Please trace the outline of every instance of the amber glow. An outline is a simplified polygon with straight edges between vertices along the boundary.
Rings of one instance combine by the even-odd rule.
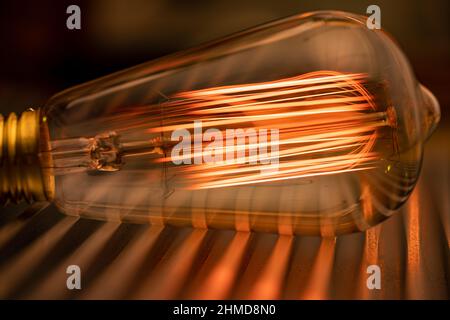
[[[367,80],[365,74],[345,74],[329,71],[318,71],[295,77],[268,82],[233,85],[179,93],[171,97],[164,105],[164,121],[162,126],[151,128],[150,132],[160,132],[165,137],[170,137],[170,132],[181,129],[194,130],[194,121],[202,120],[203,131],[213,127],[222,131],[225,141],[222,146],[214,149],[215,154],[222,153],[223,162],[183,165],[178,173],[186,174],[191,184],[189,188],[196,189],[206,189],[268,182],[372,169],[380,156],[373,150],[377,137],[377,129],[386,125],[386,112],[377,111],[373,97],[364,86]],[[279,162],[278,170],[264,170],[264,164],[248,164],[254,156],[248,151],[263,146],[270,150],[270,139],[242,145],[228,141],[225,132],[230,128],[278,129],[279,133],[278,143],[279,151],[277,155]],[[226,161],[226,154],[234,153],[245,148],[244,158],[234,162]],[[194,158],[211,155],[213,150],[194,150],[184,157]],[[169,153],[157,162],[170,162],[174,160]],[[266,154],[257,156],[268,159],[271,155],[268,150]],[[202,145],[207,145],[209,141],[204,141]]]

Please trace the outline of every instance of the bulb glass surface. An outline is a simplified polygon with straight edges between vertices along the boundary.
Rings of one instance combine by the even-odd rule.
[[[388,217],[405,201],[415,185],[420,169],[424,142],[439,121],[439,106],[431,93],[416,81],[406,58],[391,38],[383,30],[368,30],[363,17],[341,12],[328,11],[299,15],[257,27],[203,46],[138,66],[67,90],[51,98],[42,112],[42,124],[49,129],[50,147],[44,153],[52,159],[48,168],[55,181],[55,203],[67,214],[100,219],[289,233],[333,235],[367,229]],[[189,152],[179,152],[180,141],[186,142],[190,142]],[[231,129],[244,131],[244,137],[227,135]],[[174,133],[185,133],[182,139]]]

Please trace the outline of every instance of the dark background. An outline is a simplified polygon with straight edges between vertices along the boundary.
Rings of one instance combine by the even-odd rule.
[[[266,0],[193,0],[189,1],[161,0],[136,0],[56,1],[43,0],[39,1],[2,1],[0,5],[0,91],[1,111],[22,110],[28,106],[40,106],[54,93],[73,85],[180,50],[272,20],[307,11],[331,9],[348,11],[364,15],[369,4],[379,4],[382,14],[382,27],[389,31],[397,40],[410,60],[418,79],[435,93],[442,106],[443,119],[447,120],[449,100],[448,91],[450,63],[450,4],[447,0],[415,1],[404,0],[390,1],[335,1],[325,0],[313,1],[291,0],[272,1]],[[82,30],[68,30],[66,26],[66,8],[71,4],[78,4],[82,12]]]
[[[418,79],[435,94],[441,105],[442,118],[440,126],[427,145],[423,172],[417,187],[410,200],[395,217],[369,232],[346,236],[331,240],[303,237],[285,238],[274,235],[251,235],[249,239],[232,241],[242,236],[233,232],[197,231],[167,228],[160,232],[141,226],[116,226],[83,220],[74,222],[63,217],[50,208],[38,214],[28,211],[23,215],[24,205],[0,208],[0,298],[62,298],[67,297],[96,298],[194,298],[198,297],[243,298],[432,298],[445,299],[449,297],[450,190],[450,124],[449,115],[450,95],[450,2],[446,0],[412,1],[377,1],[223,0],[209,1],[141,0],[45,1],[1,1],[0,9],[0,113],[20,112],[29,107],[41,107],[50,96],[67,87],[247,28],[264,22],[307,11],[330,9],[343,10],[365,15],[367,5],[374,4],[381,6],[381,26],[393,35],[409,58]],[[84,271],[84,291],[71,293],[65,289],[65,266],[69,263],[80,264]],[[365,290],[365,265],[379,263],[383,268],[383,290],[371,292]],[[67,30],[66,25],[66,7],[75,3],[81,7],[81,30]],[[228,248],[241,255],[223,257]],[[232,282],[227,290],[221,290],[225,280]],[[183,247],[187,240],[198,246]],[[188,255],[186,247],[196,251]]]

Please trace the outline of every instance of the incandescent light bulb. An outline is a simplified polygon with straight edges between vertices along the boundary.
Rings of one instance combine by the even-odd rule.
[[[343,12],[325,11],[299,15],[260,26],[194,49],[157,60],[69,89],[56,95],[42,108],[24,112],[18,119],[14,113],[5,119],[0,118],[0,195],[3,201],[52,201],[66,214],[98,219],[276,232],[291,234],[333,235],[367,229],[388,217],[406,201],[419,175],[424,142],[439,122],[439,105],[431,93],[417,82],[403,53],[384,31],[367,29],[365,17]]]

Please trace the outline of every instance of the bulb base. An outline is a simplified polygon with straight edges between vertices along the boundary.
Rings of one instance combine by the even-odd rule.
[[[48,145],[48,131],[45,126],[41,126],[40,114],[40,110],[29,110],[22,113],[19,118],[15,113],[12,113],[6,118],[0,115],[0,204],[17,203],[22,201],[26,201],[30,203],[38,201],[47,201],[52,198],[54,188],[51,176],[41,168],[51,167],[43,165],[45,161],[45,155],[46,145]]]

